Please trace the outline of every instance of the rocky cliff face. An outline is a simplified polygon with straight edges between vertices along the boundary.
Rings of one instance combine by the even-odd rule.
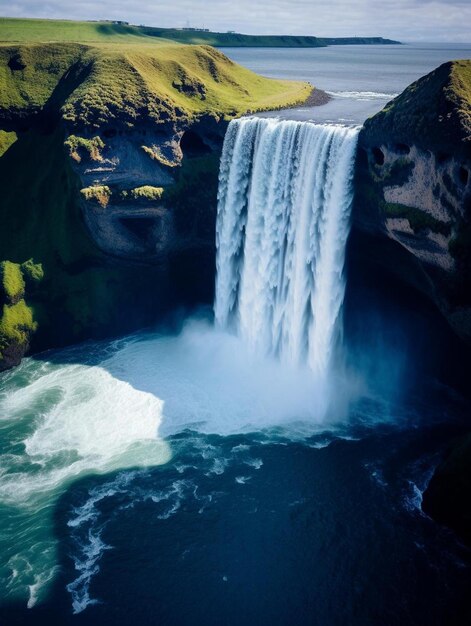
[[[458,61],[445,64],[413,84],[381,112],[366,122],[360,134],[356,176],[356,192],[353,236],[357,235],[363,258],[395,275],[401,283],[408,283],[432,300],[458,335],[471,344],[471,61]],[[471,450],[471,439],[469,435],[452,443],[436,470],[424,495],[423,509],[439,522],[452,528],[467,542],[471,541],[469,486]],[[453,367],[469,367],[469,359],[449,354]]]
[[[99,134],[83,133],[80,138],[71,132],[65,142],[72,167],[80,182],[80,203],[89,232],[99,249],[106,254],[117,259],[151,263],[165,261],[170,255],[183,250],[213,249],[219,159],[227,121],[207,114],[197,120],[167,124],[157,128],[144,119],[131,130],[108,128]]]
[[[460,61],[445,64],[413,84],[381,112],[366,122],[360,136],[356,180],[356,198],[354,212],[354,224],[357,229],[372,236],[379,248],[371,254],[377,260],[428,295],[437,305],[457,333],[467,342],[471,342],[471,114],[471,61]],[[381,254],[381,240],[388,239],[409,254]]]
[[[469,496],[471,492],[471,434],[454,440],[446,452],[444,458],[437,468],[424,494],[422,507],[425,512],[442,524],[454,529],[462,539],[471,545],[471,500]]]
[[[60,44],[0,45],[0,185],[2,189],[0,259],[21,267],[31,258],[43,268],[44,278],[39,288],[27,290],[27,313],[6,299],[0,319],[0,368],[16,364],[28,347],[38,350],[129,331],[154,323],[171,309],[211,301],[214,282],[214,234],[219,156],[228,120],[249,110],[270,109],[306,101],[313,89],[306,83],[265,79],[239,66],[211,47],[145,43],[96,45]],[[12,322],[12,305],[20,316]]]

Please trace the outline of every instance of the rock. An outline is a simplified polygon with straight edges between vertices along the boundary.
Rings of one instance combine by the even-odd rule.
[[[432,478],[423,496],[422,509],[438,522],[453,529],[465,542],[471,545],[471,432],[467,435],[456,440],[448,450],[443,460],[436,469]]]
[[[471,60],[446,63],[411,85],[379,113],[366,121],[359,138],[359,150],[356,169],[356,193],[354,209],[354,228],[382,239],[390,239],[410,254],[410,266],[396,265],[393,255],[380,261],[407,282],[414,280],[417,287],[433,300],[455,331],[467,342],[471,341]],[[418,273],[423,276],[417,283]]]
[[[159,262],[186,248],[214,247],[217,186],[213,183],[217,180],[220,153],[228,122],[209,115],[190,121],[175,122],[159,129],[145,120],[128,132],[102,133],[80,137],[71,134],[65,143],[71,158],[70,162],[81,183],[81,205],[85,222],[94,241],[103,252],[116,258],[144,262]],[[211,229],[196,226],[189,229],[184,204],[192,204],[191,212],[201,221],[211,223]],[[182,182],[185,174],[194,179],[195,171],[200,173],[199,187],[193,184],[190,192],[187,185]],[[161,189],[159,194],[137,194],[136,189]],[[210,199],[204,192],[208,187],[213,191]],[[205,208],[199,211],[199,204]]]

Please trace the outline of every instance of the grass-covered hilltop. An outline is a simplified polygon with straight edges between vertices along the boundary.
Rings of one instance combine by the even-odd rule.
[[[266,79],[238,65],[212,47],[188,45],[126,33],[94,42],[16,43],[0,42],[0,183],[2,187],[0,249],[3,281],[0,285],[0,369],[16,364],[30,343],[35,350],[121,332],[149,324],[172,305],[211,299],[214,244],[214,226],[219,155],[227,121],[248,111],[274,109],[305,102],[314,89],[307,83]],[[18,38],[38,39],[34,20],[21,22]],[[13,271],[26,282],[14,298],[6,288]],[[40,22],[52,25],[51,39],[68,36],[57,22]],[[26,269],[41,266],[41,281],[31,280]],[[69,22],[75,39],[82,39],[83,25]],[[1,28],[0,37],[9,37],[8,29]]]
[[[330,45],[346,45],[367,44],[383,45],[397,44],[401,42],[379,37],[361,37],[321,38],[312,36],[264,35],[248,35],[232,32],[219,33],[200,29],[182,29],[162,28],[107,21],[79,21],[34,19],[0,18],[0,32],[2,41],[19,42],[49,42],[53,41],[90,42],[131,42],[140,43],[162,39],[187,44],[203,44],[221,47],[324,47]]]
[[[15,122],[42,111],[60,114],[64,121],[73,125],[99,128],[115,122],[121,126],[131,128],[142,115],[157,123],[189,119],[201,114],[236,115],[247,111],[273,108],[304,102],[312,90],[306,83],[266,79],[236,64],[216,50],[208,46],[188,46],[161,42],[146,45],[124,44],[106,44],[84,45],[71,43],[7,45],[0,45],[0,109],[3,120]]]

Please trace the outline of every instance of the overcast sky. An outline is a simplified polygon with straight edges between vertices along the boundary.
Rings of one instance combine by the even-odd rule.
[[[471,0],[222,0],[13,0],[1,0],[0,14],[16,17],[35,17],[81,19],[110,19],[123,20],[138,24],[166,27],[179,27],[183,26],[204,27],[219,31],[232,30],[253,34],[301,34],[323,36],[380,36],[407,41],[471,42]]]

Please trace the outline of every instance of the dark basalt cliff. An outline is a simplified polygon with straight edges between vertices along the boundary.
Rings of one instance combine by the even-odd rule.
[[[380,267],[401,284],[407,283],[427,297],[445,317],[452,328],[467,344],[471,343],[471,61],[457,61],[444,64],[409,87],[382,111],[366,122],[360,134],[356,176],[353,237],[356,241],[355,250],[362,255],[371,269]],[[437,468],[424,495],[423,509],[439,522],[452,528],[467,542],[471,542],[471,501],[470,497],[471,457],[471,439],[469,435],[452,443]],[[469,356],[459,355],[453,347],[447,355],[448,367],[469,373]]]
[[[367,237],[372,259],[386,266],[403,280],[412,284],[426,294],[438,307],[455,331],[467,342],[471,341],[471,61],[458,61],[444,64],[410,86],[379,113],[365,123],[360,135],[356,177],[356,198],[354,212],[354,227]]]

